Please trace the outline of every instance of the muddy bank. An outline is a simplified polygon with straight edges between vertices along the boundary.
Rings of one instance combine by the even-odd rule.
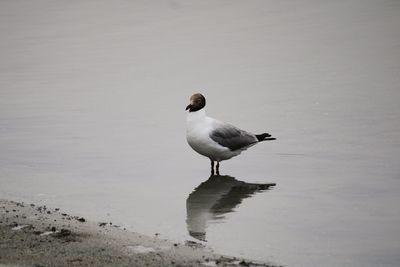
[[[0,264],[24,266],[165,266],[273,266],[262,263],[258,263],[234,257],[227,257],[215,254],[212,250],[199,243],[187,241],[185,244],[175,243],[156,237],[151,237],[127,231],[111,222],[91,222],[82,217],[72,216],[63,212],[56,208],[50,208],[33,204],[20,203],[6,200],[0,200]]]

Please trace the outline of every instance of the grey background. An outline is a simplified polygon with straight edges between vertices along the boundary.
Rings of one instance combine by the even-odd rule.
[[[193,239],[188,235],[186,221],[186,200],[191,192],[209,177],[209,161],[193,152],[185,141],[185,107],[192,92],[202,92],[207,98],[207,111],[209,115],[253,132],[269,132],[279,140],[258,145],[236,158],[222,163],[221,172],[248,183],[278,183],[273,190],[252,195],[221,218],[209,221],[206,244],[219,252],[295,266],[397,266],[400,261],[400,164],[400,91],[400,1],[377,1],[360,0],[340,1],[134,1],[0,1],[0,197],[44,204],[82,215],[93,220],[109,220],[135,231],[180,241]]]

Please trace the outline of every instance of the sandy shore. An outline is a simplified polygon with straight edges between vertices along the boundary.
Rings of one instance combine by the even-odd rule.
[[[234,257],[228,257],[215,254],[211,249],[204,247],[201,243],[189,242],[183,244],[175,243],[155,237],[151,237],[127,231],[109,222],[91,222],[82,217],[72,216],[63,212],[59,209],[5,200],[0,200],[0,266],[108,266],[273,266],[267,264],[250,261]]]

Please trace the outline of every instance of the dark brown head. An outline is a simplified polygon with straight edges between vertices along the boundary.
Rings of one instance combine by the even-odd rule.
[[[201,94],[199,93],[195,93],[197,94],[193,94],[190,98],[190,103],[186,108],[186,110],[189,110],[189,112],[194,112],[200,110],[205,107],[206,103],[205,97]]]

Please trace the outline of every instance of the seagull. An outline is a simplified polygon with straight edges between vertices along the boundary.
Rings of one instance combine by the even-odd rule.
[[[216,174],[219,175],[219,163],[224,160],[227,160],[238,155],[243,151],[256,144],[263,141],[276,140],[269,133],[255,134],[242,130],[234,126],[207,116],[205,111],[206,99],[201,93],[195,93],[190,98],[190,104],[185,108],[188,110],[187,119],[186,135],[187,141],[191,148],[200,154],[210,159],[211,163],[211,174],[214,175],[214,165],[216,161]]]

